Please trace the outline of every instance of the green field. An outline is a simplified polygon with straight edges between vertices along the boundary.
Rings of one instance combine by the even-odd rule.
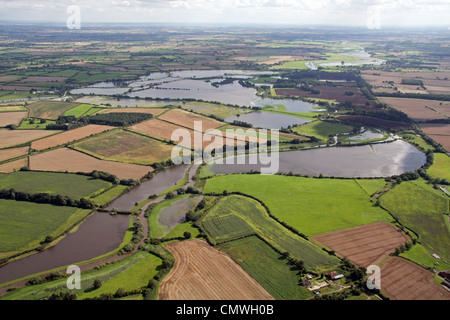
[[[95,156],[102,159],[146,165],[167,160],[171,158],[171,154],[173,147],[159,141],[138,134],[123,130],[114,130],[97,136],[90,138],[75,145],[75,148],[81,151]]]
[[[237,240],[219,245],[218,248],[228,254],[247,272],[271,294],[276,300],[304,300],[312,297],[313,294],[307,289],[298,285],[298,280],[297,271],[291,269],[291,266],[287,264],[286,260],[280,259],[280,255],[267,244],[255,236],[251,236],[243,239]]]
[[[272,70],[286,69],[291,70],[309,70],[310,68],[306,66],[307,61],[308,62],[312,62],[314,61],[306,60],[302,60],[298,61],[288,61],[284,63],[281,65],[275,65],[270,67],[269,69]]]
[[[353,127],[343,124],[325,121],[315,121],[310,123],[309,123],[293,128],[293,132],[294,131],[302,135],[308,136],[312,136],[316,137],[322,141],[322,142],[326,142],[330,139],[330,135],[334,136],[337,134],[352,132],[353,131]]]
[[[401,137],[408,142],[412,143],[411,144],[419,146],[419,147],[425,151],[434,150],[434,147],[431,146],[424,141],[423,138],[417,135],[413,134],[400,134]]]
[[[19,251],[29,246],[34,245],[43,240],[49,235],[55,235],[55,233],[61,226],[65,224],[67,220],[77,212],[85,214],[90,210],[81,210],[71,207],[60,207],[47,204],[40,204],[28,202],[22,202],[11,200],[6,200],[0,199],[0,237],[2,240],[0,243],[0,252]]]
[[[13,173],[0,175],[0,189],[14,189],[17,191],[29,193],[33,194],[40,193],[61,194],[59,195],[67,196],[73,199],[79,199],[83,197],[88,197],[102,190],[111,186],[111,183],[98,179],[94,179],[91,177],[74,174],[59,173],[41,172],[20,171]]]
[[[43,122],[42,124],[40,119],[38,119],[24,118],[21,123],[19,127],[17,127],[17,129],[26,130],[32,130],[41,129],[45,129],[47,125],[52,124],[56,124],[56,121],[52,120],[45,120],[44,124]]]
[[[442,259],[438,260],[431,255],[435,252],[430,251],[420,244],[415,244],[411,249],[400,254],[401,257],[405,258],[421,265],[427,268],[434,268],[438,270],[450,270],[450,264],[448,260],[446,264]]]
[[[370,196],[372,195],[381,189],[386,185],[386,181],[383,179],[357,179],[359,180],[355,180],[362,189]]]
[[[94,108],[94,105],[86,104],[81,104],[69,110],[64,113],[64,116],[74,116],[77,118],[87,115],[91,112],[89,111]],[[100,110],[102,109],[100,108],[95,108]],[[95,112],[98,111],[97,109]]]
[[[212,103],[198,102],[183,102],[180,106],[184,109],[207,116],[213,115],[222,119],[223,119],[240,114],[244,114],[252,111],[244,108],[239,108],[222,105]]]
[[[118,288],[122,288],[127,291],[136,290],[146,287],[149,281],[157,272],[158,268],[161,264],[162,260],[156,256],[140,251],[116,263],[110,264],[98,269],[94,269],[83,272],[81,279],[81,289],[69,292],[77,294],[77,299],[84,299],[90,297],[98,297],[102,294],[109,293],[114,295]],[[46,298],[53,293],[68,292],[65,278],[51,282],[37,285],[23,287],[12,292],[0,298],[0,300],[34,300]],[[102,281],[102,285],[99,289],[93,290],[92,285],[95,279]]]
[[[287,229],[270,217],[262,205],[258,202],[250,198],[238,195],[233,195],[220,199],[217,203],[199,223],[200,226],[210,238],[216,244],[248,236],[256,233],[280,252],[288,252],[293,256],[305,262],[305,267],[314,269],[333,266],[338,264],[338,258],[329,255],[314,245],[297,235]]]
[[[108,204],[126,191],[128,190],[128,186],[118,185],[97,196],[91,199],[93,201],[98,205],[102,207]]]
[[[433,188],[424,184],[422,186],[411,182],[403,182],[381,197],[381,204],[395,216],[396,216],[403,225],[412,230],[419,235],[419,240],[427,249],[432,250],[440,256],[448,260],[450,257],[450,248],[448,245],[450,242],[450,231],[448,219],[449,207],[449,199],[445,196],[441,196],[428,189]]]
[[[450,157],[445,154],[439,153],[434,153],[434,159],[433,164],[428,170],[428,174],[434,178],[445,179],[450,182]]]
[[[215,192],[222,193],[225,189],[229,192],[238,191],[251,195],[264,202],[274,216],[308,236],[349,228],[378,221],[392,221],[391,216],[385,211],[371,203],[367,194],[354,180],[334,179],[319,179],[283,176],[241,175],[229,175],[217,177],[207,180],[205,187],[205,192]]]
[[[81,104],[78,103],[57,101],[39,101],[30,104],[26,107],[30,109],[30,117],[36,118],[40,118],[52,120],[56,120],[59,116],[64,115],[65,112]]]

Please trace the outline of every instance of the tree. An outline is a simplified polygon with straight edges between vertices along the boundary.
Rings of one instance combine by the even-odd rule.
[[[93,283],[93,286],[91,286],[95,289],[99,289],[102,285],[102,281],[99,279],[95,279]]]
[[[186,231],[183,235],[185,239],[190,239],[192,237],[191,233]]]

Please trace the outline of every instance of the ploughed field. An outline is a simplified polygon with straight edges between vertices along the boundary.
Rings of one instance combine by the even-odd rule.
[[[191,240],[167,244],[166,246],[173,254],[175,258],[175,266],[166,278],[162,281],[159,291],[159,300],[273,300],[273,298],[263,287],[226,254],[219,251],[210,246],[205,242],[198,240]]]

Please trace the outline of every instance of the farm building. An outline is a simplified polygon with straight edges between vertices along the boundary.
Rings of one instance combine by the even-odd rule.
[[[340,279],[344,277],[342,274],[338,274],[337,272],[331,272],[326,275],[327,279],[336,280]]]

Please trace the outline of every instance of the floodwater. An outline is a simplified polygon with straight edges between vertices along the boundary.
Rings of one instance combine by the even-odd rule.
[[[159,224],[165,226],[170,230],[179,224],[185,222],[185,214],[190,210],[194,209],[202,199],[204,197],[198,196],[194,197],[188,197],[184,199],[177,201],[170,206],[163,209],[159,212],[158,221]]]
[[[185,176],[188,169],[188,165],[183,164],[178,166],[174,166],[158,173],[151,179],[142,183],[138,186],[134,188],[129,192],[123,195],[110,204],[106,209],[109,210],[116,209],[120,211],[128,211],[132,209],[136,202],[140,202],[152,195],[157,195],[179,183]]]
[[[166,100],[193,99],[250,107],[262,107],[267,106],[276,107],[282,105],[286,111],[297,112],[311,112],[316,105],[299,100],[262,98],[258,96],[255,88],[244,87],[240,85],[238,81],[223,85],[213,86],[213,82],[221,82],[223,78],[230,77],[244,79],[248,79],[261,74],[265,74],[272,75],[277,74],[272,72],[250,72],[235,70],[192,70],[167,73],[154,73],[135,81],[128,83],[126,87],[106,87],[103,83],[84,88],[72,90],[71,94],[100,95],[113,95],[117,94],[130,96],[130,97],[162,99]],[[130,88],[134,91],[129,92]]]
[[[301,125],[312,121],[296,117],[280,114],[264,112],[253,112],[238,116],[233,116],[225,119],[225,121],[231,123],[236,120],[241,121],[252,124],[254,128],[273,129],[277,129],[286,128],[289,126],[296,124]]]
[[[337,147],[305,150],[301,151],[285,152],[279,154],[279,173],[290,173],[299,174],[309,176],[317,176],[321,174],[326,177],[337,177],[362,178],[385,177],[402,174],[411,171],[415,171],[425,164],[427,156],[403,140],[390,143],[350,147]],[[211,169],[214,173],[221,174],[245,173],[255,170],[259,171],[263,168],[269,167],[269,165],[255,164],[250,164],[247,156],[245,156],[245,164],[238,164],[237,158],[234,164],[212,164]],[[272,161],[276,160],[275,156]]]
[[[130,216],[126,215],[109,215],[108,213],[96,212],[84,221],[76,232],[68,235],[53,247],[19,260],[8,263],[0,268],[0,284],[29,275],[91,259],[102,255],[117,249],[122,242],[126,231],[130,222]],[[114,208],[121,210],[127,211],[133,208],[136,202],[142,201],[146,199],[151,195],[160,193],[176,184],[184,178],[188,169],[188,165],[181,165],[172,167],[158,173],[154,177],[115,200],[108,208],[110,210]]]

